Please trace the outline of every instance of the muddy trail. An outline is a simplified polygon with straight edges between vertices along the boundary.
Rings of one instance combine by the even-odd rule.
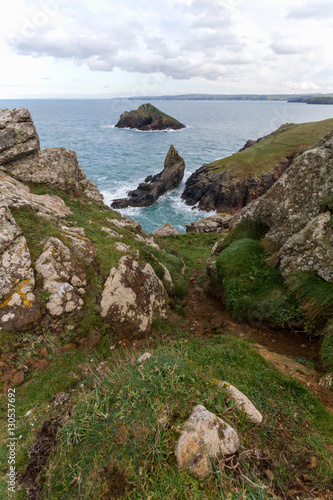
[[[213,336],[222,332],[228,334],[234,334],[239,337],[251,339],[255,342],[255,346],[262,356],[274,365],[276,369],[306,384],[310,391],[333,413],[333,393],[318,382],[325,372],[321,364],[319,339],[309,339],[304,332],[292,330],[275,330],[262,325],[251,325],[235,321],[219,300],[211,295],[200,283],[202,272],[197,270],[192,273],[188,287],[188,293],[186,299],[186,315],[188,323],[187,327],[190,334],[194,336],[205,337]]]

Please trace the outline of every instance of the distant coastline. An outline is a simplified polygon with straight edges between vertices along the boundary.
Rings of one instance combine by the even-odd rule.
[[[129,100],[207,100],[221,100],[226,101],[233,100],[256,101],[284,101],[294,103],[323,104],[333,104],[333,94],[328,94],[326,95],[320,94],[245,94],[185,94],[181,95],[173,95],[151,96],[142,96],[130,97]]]

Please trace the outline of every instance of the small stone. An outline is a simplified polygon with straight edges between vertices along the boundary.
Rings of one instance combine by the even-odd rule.
[[[23,382],[25,377],[23,372],[21,371],[17,371],[19,372],[16,372],[10,382],[13,387],[16,387],[22,385]]]
[[[76,344],[72,343],[69,343],[67,344],[60,349],[60,352],[63,353],[72,351],[76,349]]]
[[[44,371],[47,367],[48,369],[48,367],[50,363],[46,360],[44,359],[42,360],[39,359],[35,361],[32,367],[33,370],[37,372]]]
[[[48,355],[46,347],[42,348],[40,351],[40,355],[45,359],[49,358],[48,357]]]
[[[315,456],[311,456],[310,459],[309,467],[312,468],[316,468],[318,464],[317,459]]]
[[[12,345],[12,347],[14,350],[19,349],[23,347],[23,344],[20,342],[13,342]]]
[[[275,477],[272,471],[268,469],[266,469],[265,473],[266,477],[270,480],[268,481],[273,481]]]
[[[138,363],[141,363],[145,361],[151,357],[153,357],[151,356],[153,355],[148,352],[145,353],[137,359]]]
[[[2,373],[10,369],[10,366],[6,363],[4,361],[0,361],[0,372]]]
[[[218,384],[218,385],[229,393],[230,397],[235,401],[237,407],[246,414],[249,421],[257,424],[261,423],[263,418],[259,411],[255,407],[251,401],[241,392],[236,388],[227,382],[222,382]]]

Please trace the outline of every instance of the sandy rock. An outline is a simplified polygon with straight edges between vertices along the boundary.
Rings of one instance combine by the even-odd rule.
[[[154,230],[151,234],[151,236],[163,237],[173,235],[178,235],[182,234],[172,225],[169,223],[167,223],[162,226]]]
[[[16,108],[11,111],[7,109],[0,109],[0,165],[4,165],[25,155],[28,155],[35,152],[40,148],[38,135],[32,121],[30,113],[25,108]]]
[[[114,244],[117,251],[127,253],[130,251],[130,247],[127,245],[123,243],[118,242]]]
[[[116,338],[126,338],[135,336],[140,337],[149,332],[153,319],[158,316],[165,316],[168,300],[166,292],[162,283],[157,277],[152,267],[148,264],[141,270],[139,264],[128,256],[124,256],[119,261],[118,268],[112,268],[105,284],[101,302],[101,314],[115,329]]]
[[[0,227],[1,231],[0,242],[0,327],[8,330],[29,329],[40,317],[40,310],[33,292],[35,285],[35,280],[29,251],[26,240],[22,234],[21,230],[15,221],[9,210],[5,205],[0,208]]]
[[[186,468],[200,477],[206,476],[212,469],[210,458],[217,459],[220,455],[225,456],[232,455],[238,450],[240,445],[239,438],[236,431],[221,419],[209,411],[202,405],[198,405],[194,409],[188,420],[184,423],[179,441],[178,441],[175,452],[179,467]]]
[[[0,204],[15,208],[28,207],[42,217],[59,219],[64,218],[71,214],[70,209],[65,204],[63,200],[57,196],[52,195],[36,195],[30,192],[30,188],[0,170],[1,175],[0,180]]]
[[[68,247],[66,247],[58,238],[50,237],[44,245],[44,251],[38,259],[36,263],[36,270],[43,280],[43,290],[50,295],[47,300],[46,307],[53,316],[58,316],[66,312],[68,313],[82,308],[83,301],[77,289],[86,286],[86,275],[84,270],[77,261]]]
[[[218,386],[226,390],[230,396],[235,402],[237,407],[246,414],[249,421],[257,424],[261,423],[263,418],[259,411],[255,407],[251,401],[241,392],[235,387],[227,382],[223,381]]]

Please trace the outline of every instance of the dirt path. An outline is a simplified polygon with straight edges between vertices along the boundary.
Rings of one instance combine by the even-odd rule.
[[[263,357],[272,363],[278,370],[303,382],[329,410],[333,413],[333,395],[330,390],[319,384],[319,380],[323,373],[320,361],[320,345],[318,340],[308,339],[306,335],[296,331],[279,331],[257,325],[253,326],[233,320],[229,312],[223,308],[220,301],[207,293],[198,282],[201,275],[200,271],[196,271],[191,275],[186,302],[186,316],[188,320],[188,331],[194,336],[206,336],[215,335],[223,332],[234,334],[239,337],[250,338],[256,342],[255,346]],[[315,363],[316,370],[297,361]]]

